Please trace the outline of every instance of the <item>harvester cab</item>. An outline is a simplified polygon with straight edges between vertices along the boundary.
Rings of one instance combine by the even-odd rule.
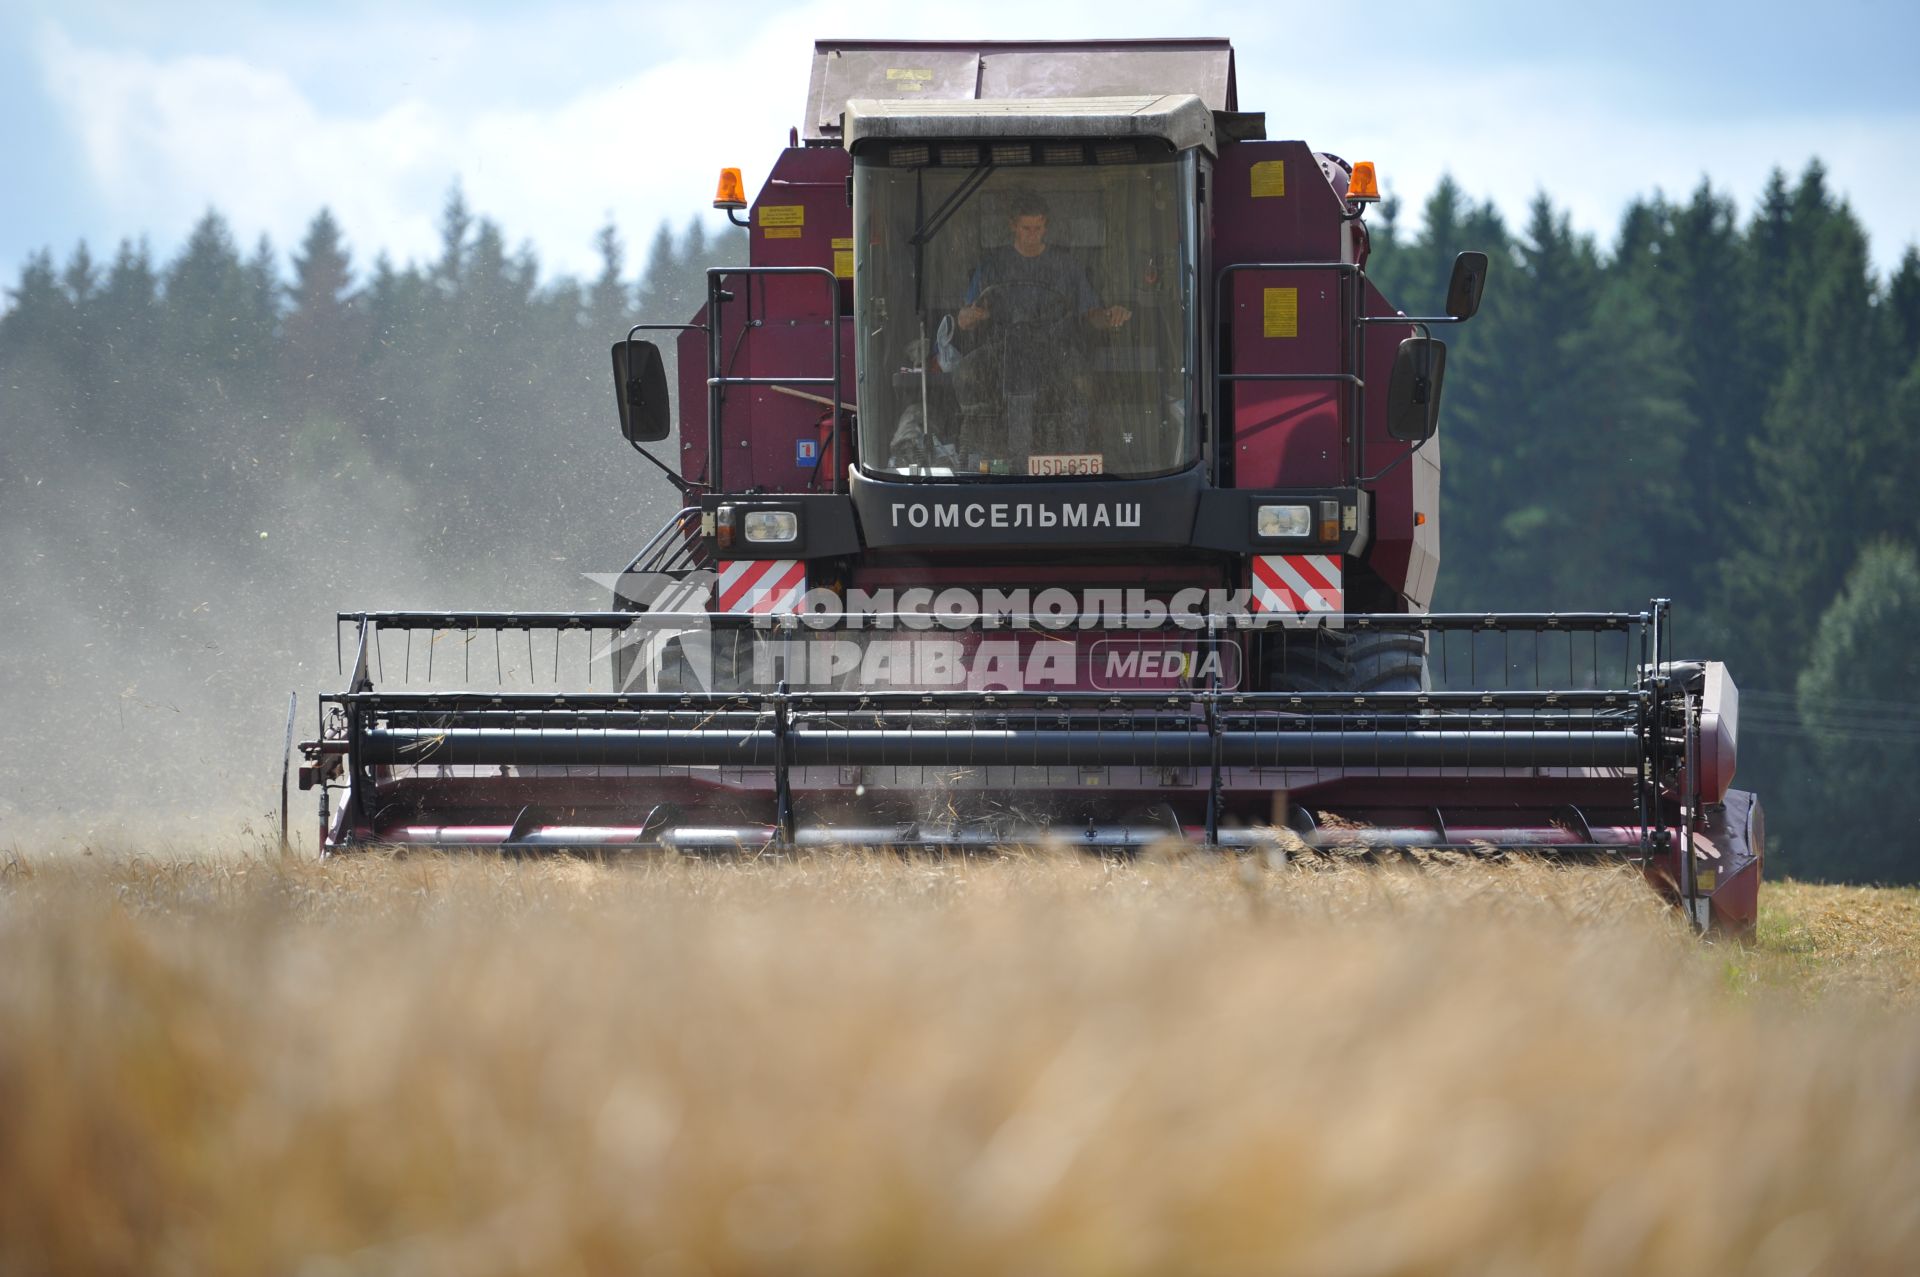
[[[1122,850],[1169,838],[1317,850],[1530,849],[1637,860],[1702,923],[1750,926],[1761,852],[1757,803],[1731,788],[1735,692],[1721,665],[1672,661],[1664,602],[1641,612],[1461,616],[1429,610],[1439,559],[1440,412],[1447,350],[1433,331],[1473,318],[1488,280],[1483,254],[1459,256],[1439,316],[1405,315],[1368,278],[1367,207],[1380,197],[1375,168],[1267,135],[1264,116],[1239,109],[1232,47],[1221,39],[1028,43],[823,42],[815,47],[806,116],[751,201],[737,171],[725,170],[715,204],[748,230],[749,262],[711,271],[696,315],[645,317],[612,346],[620,430],[684,494],[683,506],[627,566],[606,613],[342,613],[354,650],[348,691],[328,699],[302,780],[322,788],[326,845],[388,842],[535,847],[992,846],[1040,839]]]

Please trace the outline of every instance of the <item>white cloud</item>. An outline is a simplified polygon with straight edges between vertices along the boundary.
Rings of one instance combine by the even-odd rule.
[[[525,17],[463,20],[431,47],[419,26],[356,32],[382,59],[367,83],[314,90],[315,56],[266,57],[274,42],[254,33],[245,55],[162,58],[86,45],[49,26],[38,49],[49,89],[83,156],[86,175],[114,222],[170,242],[210,204],[226,211],[244,236],[266,231],[288,247],[323,202],[335,209],[363,263],[380,247],[403,259],[432,255],[441,198],[458,177],[475,208],[535,244],[548,270],[591,272],[593,233],[611,212],[638,257],[661,218],[680,223],[707,208],[714,173],[725,162],[762,177],[803,106],[811,41],[817,36],[874,29],[877,20],[844,0],[820,0],[760,17],[675,6],[658,13],[574,6],[555,20],[570,42],[604,18],[609,39],[632,44],[636,72],[532,94],[512,70],[537,28]],[[1584,228],[1610,238],[1626,198],[1658,188],[1684,196],[1705,172],[1749,209],[1772,165],[1794,170],[1818,153],[1875,234],[1876,259],[1886,267],[1920,231],[1920,115],[1822,117],[1803,108],[1776,118],[1703,118],[1653,106],[1631,68],[1485,67],[1463,78],[1442,57],[1354,67],[1339,57],[1298,57],[1300,41],[1250,17],[1239,45],[1242,105],[1268,111],[1271,133],[1374,161],[1414,213],[1442,172],[1451,171],[1472,194],[1491,196],[1517,222],[1535,191],[1545,189]],[[982,28],[1036,38],[1092,27],[1121,34],[1162,30],[1164,10],[1134,0],[1036,13],[1005,0],[985,0],[950,14],[928,7],[878,20],[890,36],[953,38]],[[397,77],[409,42],[418,43],[420,76]],[[543,82],[551,84],[552,56],[540,54]]]
[[[663,217],[681,221],[709,205],[715,173],[723,162],[765,168],[784,141],[785,126],[763,117],[777,101],[796,122],[806,86],[805,43],[782,20],[728,56],[675,58],[614,84],[587,86],[552,107],[463,111],[407,96],[372,114],[325,113],[285,72],[227,56],[166,59],[82,46],[57,30],[48,30],[39,49],[49,89],[80,145],[87,177],[117,222],[175,238],[211,204],[226,213],[244,236],[263,231],[290,245],[322,204],[332,207],[363,256],[384,247],[402,259],[432,254],[441,200],[457,178],[475,209],[499,221],[511,236],[532,238],[548,268],[577,273],[593,269],[592,236],[610,214],[640,246]]]

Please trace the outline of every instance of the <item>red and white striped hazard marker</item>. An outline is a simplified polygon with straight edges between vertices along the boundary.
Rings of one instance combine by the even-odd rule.
[[[1345,611],[1341,557],[1329,555],[1263,555],[1253,558],[1251,611],[1271,613],[1340,613]]]
[[[734,560],[720,562],[714,610],[722,613],[772,615],[795,613],[799,611],[806,588],[805,562],[794,560]]]

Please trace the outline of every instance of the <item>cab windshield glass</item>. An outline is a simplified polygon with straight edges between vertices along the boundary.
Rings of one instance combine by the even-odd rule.
[[[1189,165],[1161,143],[1031,142],[878,144],[855,157],[861,459],[868,472],[923,478],[1145,476],[1180,471],[1197,455],[1190,414],[1191,304]]]

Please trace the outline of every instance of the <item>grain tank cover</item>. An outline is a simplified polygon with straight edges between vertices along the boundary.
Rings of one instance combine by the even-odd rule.
[[[1027,100],[917,101],[854,99],[846,104],[845,143],[850,151],[865,141],[879,139],[905,140],[1035,138],[1109,138],[1148,137],[1167,141],[1176,151],[1199,147],[1215,151],[1214,115],[1200,98],[1191,94]]]
[[[892,99],[925,104],[936,102],[1195,95],[1213,112],[1238,110],[1232,46],[1221,38],[1041,42],[820,41],[815,47],[804,133],[811,141],[842,141],[842,114],[849,99]]]

